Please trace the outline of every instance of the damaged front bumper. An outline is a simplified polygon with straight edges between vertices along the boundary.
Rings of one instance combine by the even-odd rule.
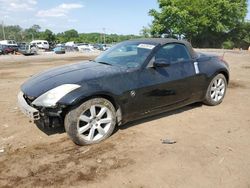
[[[19,92],[18,97],[18,104],[21,111],[28,117],[33,121],[39,120],[40,118],[40,114],[38,110],[30,106],[26,101],[24,97],[24,94],[21,92]]]
[[[43,127],[58,127],[62,125],[63,123],[63,119],[62,108],[58,106],[55,108],[47,108],[41,107],[37,109],[31,106],[29,102],[27,101],[23,92],[20,92],[18,95],[18,104],[20,109],[31,121],[36,122],[43,125]]]

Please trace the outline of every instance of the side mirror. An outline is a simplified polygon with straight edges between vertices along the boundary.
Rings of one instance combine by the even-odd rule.
[[[154,67],[166,67],[170,66],[170,61],[169,61],[165,59],[155,59],[154,63],[153,64]]]

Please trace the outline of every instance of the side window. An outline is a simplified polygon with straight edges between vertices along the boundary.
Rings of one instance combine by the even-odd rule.
[[[162,47],[156,52],[155,57],[156,61],[158,59],[164,59],[172,64],[175,63],[179,62],[184,61],[190,60],[190,56],[185,46],[181,44],[174,43],[172,44],[168,44]]]

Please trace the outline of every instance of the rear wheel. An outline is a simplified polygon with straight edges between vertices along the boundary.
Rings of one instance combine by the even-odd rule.
[[[115,127],[116,121],[115,109],[111,102],[106,99],[102,98],[95,98],[87,101],[82,104],[78,107],[72,110],[66,115],[65,120],[65,128],[67,133],[74,142],[79,145],[83,145],[94,144],[99,142],[109,137],[112,133]]]
[[[221,103],[226,93],[227,86],[227,82],[225,76],[222,74],[218,74],[213,78],[208,87],[205,98],[204,103],[208,105],[213,106],[217,105]]]

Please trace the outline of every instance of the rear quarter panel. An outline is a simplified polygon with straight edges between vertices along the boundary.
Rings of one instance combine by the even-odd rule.
[[[219,59],[219,57],[213,56],[203,56],[205,57],[198,58],[197,61],[199,66],[200,74],[203,75],[204,83],[205,81],[204,88],[202,89],[203,93],[202,94],[204,98],[206,93],[206,92],[209,85],[211,81],[217,74],[222,73],[226,78],[228,82],[229,80],[229,68],[227,64],[222,60]]]

